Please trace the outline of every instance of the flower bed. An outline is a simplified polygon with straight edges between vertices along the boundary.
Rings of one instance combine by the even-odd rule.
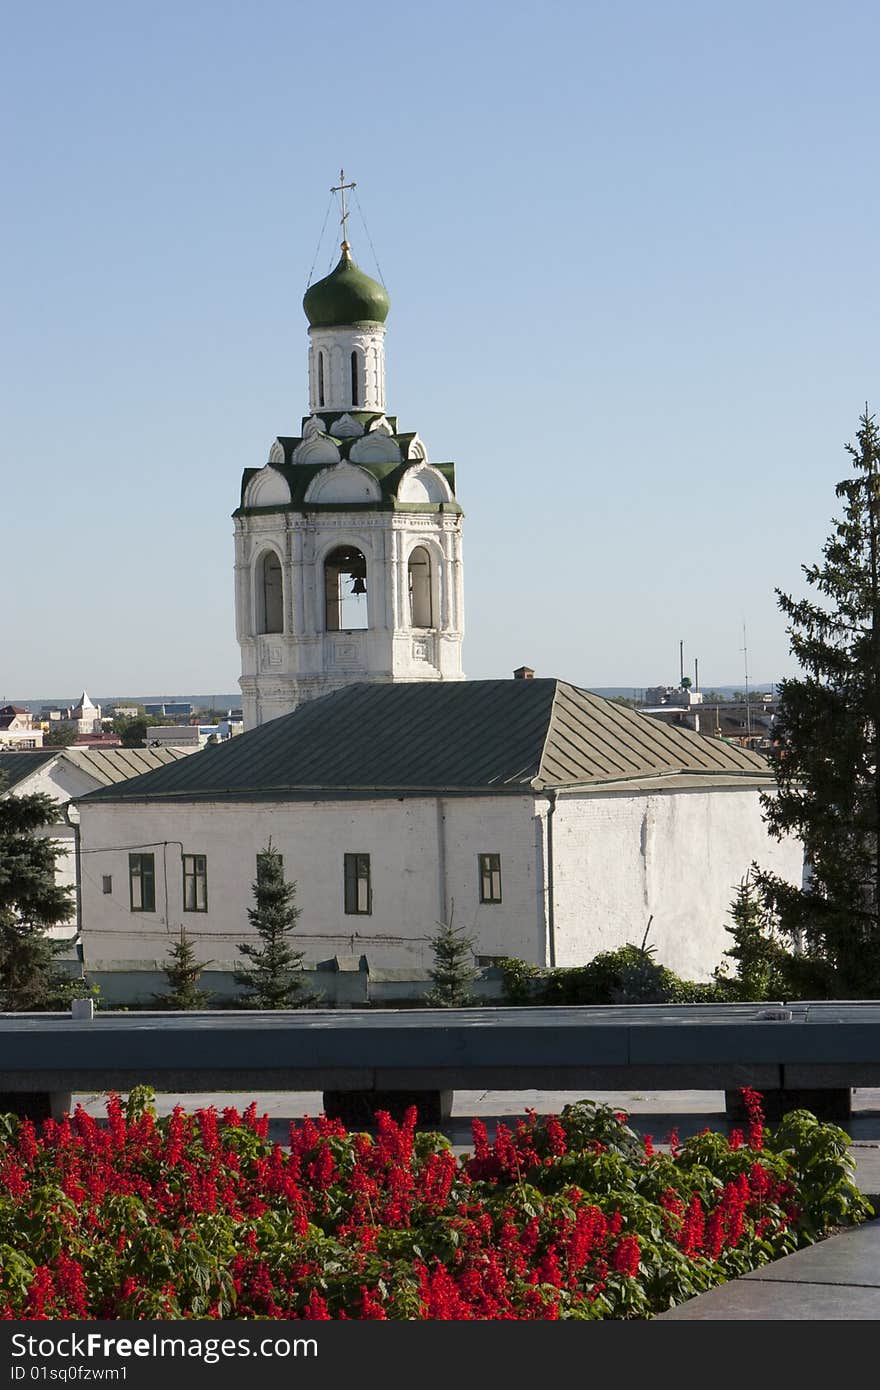
[[[773,1133],[765,1133],[758,1095],[745,1092],[751,1119],[746,1134],[704,1133],[662,1154],[628,1128],[625,1115],[586,1101],[565,1108],[560,1117],[535,1117],[498,1129],[494,1143],[474,1120],[474,1153],[458,1160],[442,1135],[416,1132],[414,1110],[399,1124],[380,1112],[375,1138],[323,1117],[291,1125],[289,1149],[268,1142],[268,1118],[211,1109],[156,1119],[146,1087],[122,1102],[110,1096],[105,1126],[78,1108],[72,1117],[44,1123],[38,1135],[30,1121],[0,1116],[0,1312],[4,1318],[545,1319],[643,1318],[809,1243],[839,1225],[864,1219],[872,1210],[854,1187],[846,1134],[803,1111],[792,1112]]]

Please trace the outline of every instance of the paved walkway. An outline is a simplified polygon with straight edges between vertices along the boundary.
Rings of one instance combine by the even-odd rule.
[[[660,1320],[770,1320],[880,1320],[880,1219],[811,1246],[700,1296],[661,1315]],[[674,1127],[683,1139],[706,1128],[726,1130],[723,1092],[662,1092],[652,1093],[594,1092],[590,1098],[628,1112],[632,1127],[661,1145]],[[459,1153],[471,1147],[470,1119],[479,1116],[491,1134],[497,1121],[510,1122],[530,1108],[541,1114],[558,1113],[564,1105],[581,1098],[580,1093],[541,1091],[456,1091],[452,1117],[443,1129]],[[291,1119],[322,1113],[321,1092],[266,1092],[253,1094],[211,1093],[160,1094],[155,1105],[160,1114],[169,1113],[178,1102],[189,1110],[208,1105],[246,1107],[253,1099],[270,1118],[270,1137],[285,1141]],[[854,1093],[852,1121],[843,1126],[851,1134],[858,1187],[871,1199],[880,1217],[880,1090],[858,1090]],[[96,1117],[104,1114],[104,1095],[85,1094],[72,1097]]]

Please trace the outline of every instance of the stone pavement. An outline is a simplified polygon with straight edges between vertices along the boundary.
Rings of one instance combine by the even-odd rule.
[[[661,1315],[659,1320],[690,1320],[807,1321],[880,1319],[880,1218],[830,1238],[711,1291]],[[726,1130],[723,1092],[661,1092],[592,1092],[590,1098],[628,1112],[631,1126],[661,1146],[674,1127],[683,1139],[706,1128]],[[470,1119],[479,1116],[491,1135],[498,1120],[509,1123],[531,1108],[540,1114],[558,1113],[564,1105],[582,1098],[580,1092],[542,1091],[456,1091],[452,1117],[443,1128],[458,1153],[471,1147]],[[321,1092],[158,1094],[155,1107],[160,1114],[169,1113],[178,1102],[188,1109],[211,1106],[244,1108],[253,1100],[270,1118],[270,1138],[285,1141],[291,1119],[322,1113]],[[856,1181],[880,1214],[880,1090],[855,1090],[852,1120],[843,1126],[851,1136]],[[104,1115],[104,1095],[84,1094],[72,1097],[97,1118]]]
[[[875,1220],[797,1252],[745,1276],[703,1294],[661,1315],[659,1320],[713,1321],[718,1320],[778,1321],[880,1320],[880,1220]]]

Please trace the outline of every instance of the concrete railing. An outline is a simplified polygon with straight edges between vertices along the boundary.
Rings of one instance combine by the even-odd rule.
[[[427,1119],[448,1113],[454,1088],[515,1090],[542,1087],[564,1090],[683,1089],[732,1091],[750,1085],[781,1106],[800,1102],[838,1116],[848,1111],[851,1087],[880,1085],[880,1003],[795,1003],[797,1004],[508,1008],[488,1007],[458,1010],[304,1010],[287,1012],[103,1013],[77,1020],[68,1015],[0,1015],[0,1105],[22,1109],[37,1095],[42,1106],[57,1110],[74,1090],[123,1090],[144,1082],[160,1090],[321,1090],[329,1113],[364,1117],[379,1107],[399,1109],[414,1099]]]

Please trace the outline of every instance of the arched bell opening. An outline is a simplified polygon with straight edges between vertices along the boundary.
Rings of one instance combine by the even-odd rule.
[[[410,555],[408,566],[408,582],[411,626],[415,628],[434,628],[431,562],[430,555],[424,546],[416,546]]]
[[[325,559],[324,568],[325,603],[325,625],[327,631],[343,631],[362,630],[368,627],[367,571],[365,555],[357,548],[352,546],[340,546],[332,550]]]
[[[280,633],[284,631],[283,614],[283,578],[280,560],[274,551],[267,551],[259,558],[256,569],[256,631],[263,634]]]

